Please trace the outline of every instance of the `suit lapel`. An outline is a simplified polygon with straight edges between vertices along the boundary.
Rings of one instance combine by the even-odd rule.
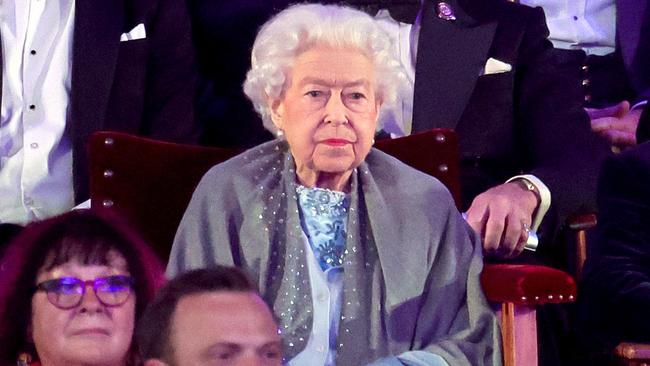
[[[119,40],[124,20],[124,5],[122,0],[105,0],[101,1],[83,0],[76,0],[76,4],[72,67],[71,116],[67,125],[75,142],[83,142],[91,132],[102,128],[105,116],[118,54]]]
[[[455,1],[448,1],[454,10],[457,20],[453,21],[438,18],[435,7],[435,2],[428,2],[433,8],[424,10],[421,16],[421,28],[418,43],[418,52],[416,65],[413,128],[413,133],[437,127],[455,128],[471,95],[478,77],[485,64],[497,25],[496,21],[479,22],[462,11]]]

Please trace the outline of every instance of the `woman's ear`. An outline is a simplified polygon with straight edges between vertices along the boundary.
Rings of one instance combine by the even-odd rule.
[[[283,125],[284,105],[281,99],[276,99],[268,98],[268,103],[271,113],[271,118],[274,124],[278,130],[283,130]]]

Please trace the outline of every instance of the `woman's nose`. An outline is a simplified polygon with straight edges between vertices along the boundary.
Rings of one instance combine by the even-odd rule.
[[[333,123],[337,125],[342,124],[348,123],[347,108],[343,102],[340,94],[336,93],[332,93],[331,97],[329,98],[325,107],[326,114],[325,115],[325,123]]]
[[[80,305],[80,311],[84,312],[100,312],[104,310],[104,306],[99,299],[96,294],[93,287],[88,284],[82,296],[82,299]]]

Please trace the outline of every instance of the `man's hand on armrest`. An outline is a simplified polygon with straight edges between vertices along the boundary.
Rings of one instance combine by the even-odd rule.
[[[467,212],[467,223],[481,236],[483,243],[483,247],[486,253],[504,257],[513,257],[519,255],[524,248],[533,220],[533,216],[541,200],[535,192],[524,187],[515,180],[492,188],[478,195],[473,201]]]

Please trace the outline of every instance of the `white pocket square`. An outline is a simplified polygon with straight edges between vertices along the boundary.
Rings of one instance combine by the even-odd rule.
[[[509,64],[494,58],[489,58],[486,63],[482,75],[487,75],[492,74],[503,73],[508,72],[512,70],[512,66]]]
[[[136,26],[130,31],[126,33],[123,33],[120,38],[120,42],[142,39],[146,38],[146,34],[145,27],[143,23],[141,23]]]

